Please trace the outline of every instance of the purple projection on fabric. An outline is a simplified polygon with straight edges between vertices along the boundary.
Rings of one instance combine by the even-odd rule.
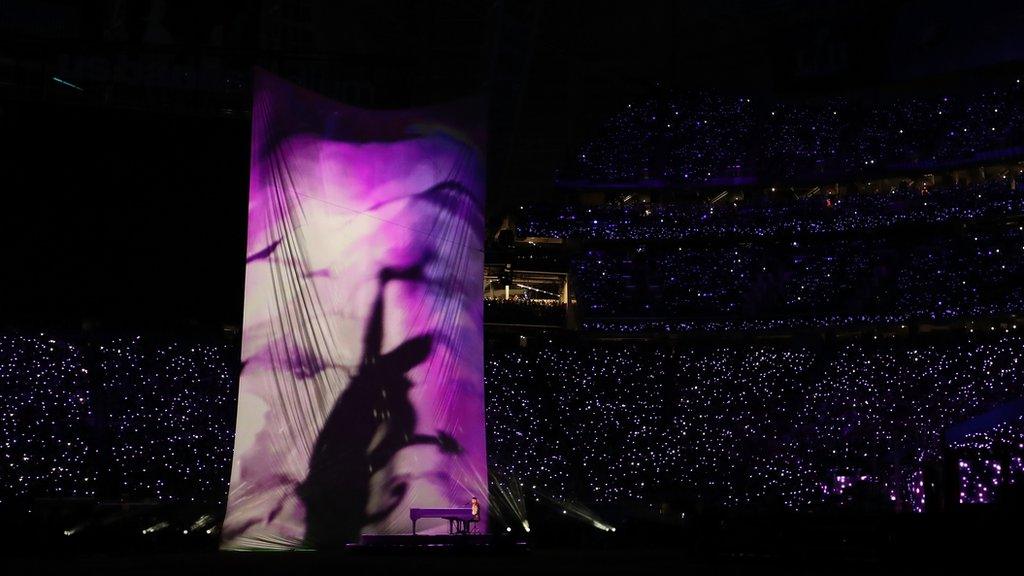
[[[486,533],[487,469],[484,421],[482,300],[484,170],[482,109],[477,103],[404,111],[369,111],[349,107],[304,90],[262,71],[255,78],[244,322],[235,450],[222,545],[226,550],[340,546],[366,534],[411,533],[410,508],[468,507],[473,495],[485,506],[476,530]],[[447,531],[447,522],[419,521],[420,532]]]

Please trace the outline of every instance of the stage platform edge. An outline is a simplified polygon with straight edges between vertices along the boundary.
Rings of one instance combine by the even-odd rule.
[[[505,550],[516,549],[522,551],[526,549],[526,542],[512,541],[505,538],[496,538],[492,535],[482,534],[454,535],[414,535],[410,534],[398,535],[379,535],[365,534],[360,536],[359,543],[349,544],[345,547],[350,550],[449,550],[453,549],[466,550]]]

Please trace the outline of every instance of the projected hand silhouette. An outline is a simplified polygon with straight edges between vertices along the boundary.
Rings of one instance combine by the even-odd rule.
[[[428,334],[410,338],[388,353],[381,353],[384,334],[384,288],[391,281],[422,282],[424,276],[422,263],[405,268],[385,268],[380,271],[378,291],[363,336],[363,354],[357,371],[333,407],[315,443],[307,476],[297,491],[306,508],[306,542],[318,548],[356,541],[365,525],[384,519],[400,505],[408,490],[408,481],[398,476],[385,479],[387,502],[370,502],[370,480],[373,475],[387,466],[399,451],[412,445],[436,445],[443,453],[456,454],[462,450],[454,438],[441,431],[434,435],[416,434],[417,415],[408,395],[413,384],[406,374],[429,358],[434,338]]]

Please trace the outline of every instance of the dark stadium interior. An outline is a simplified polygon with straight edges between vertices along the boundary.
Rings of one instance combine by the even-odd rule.
[[[0,562],[38,571],[173,574],[196,572],[559,572],[837,573],[972,570],[1016,558],[1024,494],[1024,5],[1018,2],[833,1],[620,2],[552,1],[325,1],[8,0],[0,3],[0,169],[5,181],[0,226],[6,269],[0,287]],[[240,366],[254,66],[355,107],[401,109],[483,95],[488,103],[486,241],[483,284],[487,442],[493,546],[488,549],[251,554],[217,552],[231,471]],[[403,397],[430,340],[385,353],[380,334],[368,333],[364,383]],[[369,400],[348,395],[357,408],[339,402],[338,435],[351,434]],[[309,499],[345,482],[311,468]],[[457,453],[446,435],[416,436],[411,423],[405,443],[431,443]],[[372,431],[366,423],[350,461],[362,467]],[[344,512],[323,508],[315,523],[345,523]],[[366,513],[358,497],[347,515]]]

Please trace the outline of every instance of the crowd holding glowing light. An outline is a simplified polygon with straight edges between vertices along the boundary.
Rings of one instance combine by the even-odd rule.
[[[523,498],[543,496],[557,502],[658,506],[667,500],[678,506],[812,510],[823,506],[874,505],[897,510],[923,510],[926,505],[925,476],[942,452],[942,435],[947,428],[1024,395],[1024,337],[1003,331],[983,335],[931,337],[882,343],[871,341],[826,345],[705,344],[697,346],[607,343],[543,343],[536,347],[491,347],[486,360],[489,442],[493,472],[504,484],[519,486],[509,498],[521,509]],[[218,502],[225,496],[230,455],[235,350],[230,345],[153,344],[141,339],[119,339],[85,347],[45,336],[4,336],[0,341],[3,408],[2,497],[6,501],[43,496],[93,496]],[[1024,473],[1019,423],[978,432],[956,443],[962,503],[986,503],[998,499],[1002,485],[1015,485]]]
[[[618,206],[564,209],[574,217],[525,220],[536,232],[610,242],[584,243],[572,265],[574,294],[584,333],[556,341],[529,336],[517,346],[493,345],[486,350],[488,453],[497,488],[492,495],[511,511],[505,525],[519,523],[528,532],[525,501],[541,498],[609,532],[614,529],[587,506],[634,505],[654,507],[812,510],[835,505],[919,512],[929,507],[938,463],[952,450],[960,503],[994,503],[1024,476],[1022,425],[1016,421],[973,433],[944,448],[943,433],[958,424],[1024,396],[1024,339],[1014,321],[1024,294],[1024,230],[1012,218],[1023,213],[1024,201],[1009,178],[965,186],[847,197],[829,207],[815,200],[760,204],[719,216],[705,205]],[[125,338],[12,334],[0,338],[0,503],[50,496],[224,502],[233,442],[239,352],[237,344]],[[859,340],[782,340],[775,344],[730,342],[723,338],[633,343],[589,341],[594,332],[703,332],[736,335],[758,330],[835,329],[853,325],[870,328]],[[531,314],[549,324],[565,323],[564,305],[523,299],[486,302],[488,321],[517,322]],[[931,323],[964,323],[964,328],[942,334],[872,337],[871,329]],[[696,219],[686,210],[709,210]],[[972,321],[995,317],[971,330]]]
[[[813,197],[788,200],[755,199],[737,203],[712,204],[705,202],[645,203],[612,203],[594,206],[532,204],[522,206],[517,213],[516,225],[519,236],[536,236],[568,239],[634,241],[701,239],[739,241],[791,236],[879,231],[916,225],[970,223],[977,220],[1014,216],[1024,212],[1024,191],[1019,191],[1015,181],[1022,176],[1019,172],[969,184],[923,188],[919,186],[897,186],[885,191],[846,195],[838,198]]]
[[[234,436],[232,420],[235,411],[237,351],[233,346],[221,344],[149,343],[140,338],[108,340],[99,346],[96,356],[102,390],[107,433],[110,439],[110,473],[118,494],[127,497],[212,501],[217,501],[225,496]]]
[[[602,339],[614,332],[650,336],[673,332],[707,332],[708,340],[669,343],[573,342],[491,351],[488,357],[489,420],[496,467],[542,494],[597,503],[806,510],[838,506],[918,512],[941,503],[940,484],[957,483],[962,504],[993,502],[1018,482],[1024,449],[1019,428],[979,433],[974,444],[1004,437],[999,460],[979,448],[961,460],[954,479],[945,471],[943,434],[952,426],[1024,396],[1019,372],[1024,342],[1016,332],[1024,278],[1024,231],[1017,220],[1024,212],[1015,169],[986,180],[941,186],[901,185],[887,191],[789,200],[765,199],[724,204],[623,202],[594,206],[521,206],[517,217],[520,234],[580,240],[571,273],[582,330]],[[786,339],[775,345],[724,342],[719,336],[770,330],[790,336],[796,328],[820,335],[854,327],[868,331],[856,341],[813,338],[810,346]],[[963,326],[942,334],[902,336],[930,324]],[[642,156],[646,139],[623,149]],[[639,105],[632,116],[658,114]]]
[[[495,466],[527,485],[562,498],[577,497],[600,504],[656,504],[666,501],[682,506],[741,508],[774,507],[801,510],[837,505],[871,505],[891,509],[921,511],[925,505],[924,475],[941,455],[943,432],[951,426],[1024,394],[1020,366],[1024,359],[1024,340],[1012,334],[986,340],[957,338],[880,344],[852,343],[816,348],[787,345],[722,345],[666,347],[615,344],[573,345],[549,344],[536,349],[512,349],[491,353],[486,366],[490,398],[488,412]],[[989,480],[980,501],[991,501],[997,489]]]
[[[563,325],[566,319],[565,306],[562,302],[554,299],[529,299],[520,297],[506,299],[502,298],[484,298],[484,318],[486,323],[524,324],[539,325]]]
[[[86,379],[88,371],[81,351],[77,346],[42,335],[0,335],[0,503],[14,499],[43,495],[67,497],[88,497],[96,494],[97,479],[92,464],[97,455],[87,432],[95,419],[93,395]]]
[[[714,93],[658,94],[626,105],[610,118],[580,150],[564,176],[600,181],[634,181],[654,179],[693,183],[733,176],[787,177],[837,171],[874,171],[889,166],[924,166],[973,158],[984,153],[1019,145],[1024,131],[1024,89],[1018,80],[1003,81],[988,89],[960,94],[869,99],[825,98],[797,103],[760,97]]]
[[[155,342],[141,338],[68,339],[46,335],[0,335],[0,448],[0,502],[45,497],[89,497],[224,502],[231,456],[238,350],[229,344]]]
[[[717,246],[662,247],[640,244],[588,248],[577,257],[574,265],[577,299],[585,328],[592,331],[635,332],[793,328],[945,321],[982,316],[1006,316],[1019,312],[1024,276],[1024,234],[1017,225],[1004,225],[993,228],[934,232],[906,237],[858,236],[815,242],[782,242]]]
[[[1017,174],[967,184],[928,188],[927,193],[910,186],[879,193],[848,194],[839,199],[757,200],[740,206],[718,207],[703,202],[607,204],[598,207],[522,205],[518,224],[529,233],[579,240],[581,247],[570,260],[581,328],[593,332],[639,333],[797,329],[956,321],[979,317],[1008,317],[1020,312],[1024,279],[1024,225],[1024,195],[1016,187]]]
[[[1016,415],[988,429],[968,434],[963,438],[951,443],[951,449],[957,459],[959,482],[959,502],[963,504],[984,504],[994,501],[1002,485],[1013,485],[1024,481],[1024,416]]]

